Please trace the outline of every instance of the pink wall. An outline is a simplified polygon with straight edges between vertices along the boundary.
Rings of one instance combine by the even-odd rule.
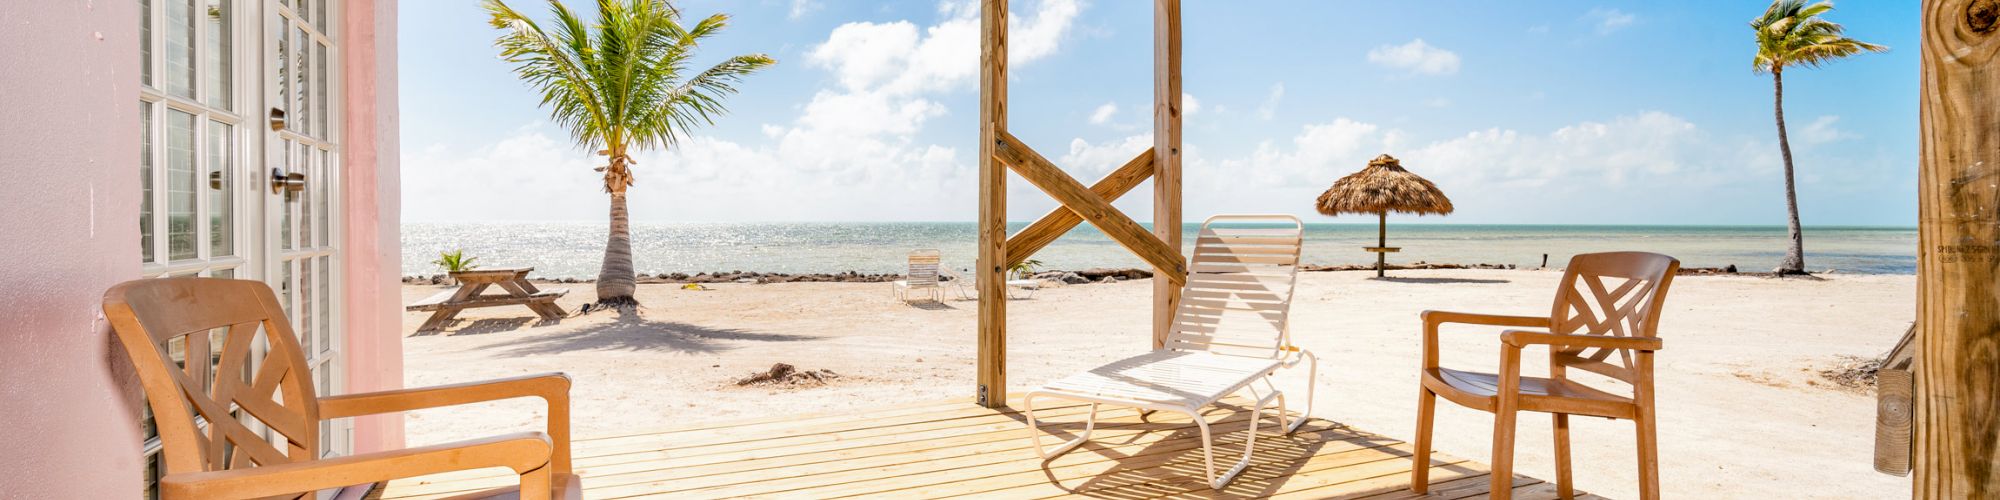
[[[90,2],[0,1],[0,109],[8,110],[0,125],[0,235],[0,291],[0,450],[0,498],[129,498],[142,490],[142,473],[137,382],[123,354],[113,343],[99,306],[104,289],[140,275],[139,212],[139,20],[135,1],[102,0]]]
[[[344,42],[346,118],[343,145],[347,188],[344,193],[347,326],[348,392],[364,392],[402,388],[399,177],[396,30],[396,0],[354,0],[342,4],[346,10],[340,36]],[[356,422],[354,443],[357,453],[403,447],[402,415],[365,417]]]
[[[0,498],[130,498],[142,491],[139,391],[128,361],[114,343],[99,310],[103,291],[116,283],[139,277],[139,56],[137,3],[129,0],[0,3],[0,107],[9,113],[0,123],[0,232],[0,241],[0,449]],[[341,31],[349,64],[342,83],[348,95],[344,170],[348,176],[345,261],[347,275],[349,391],[372,391],[401,386],[398,208],[395,0],[343,1],[347,11]],[[401,416],[384,416],[357,422],[356,445],[361,452],[402,446]]]

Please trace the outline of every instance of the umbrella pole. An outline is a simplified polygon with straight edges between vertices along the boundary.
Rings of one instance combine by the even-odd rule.
[[[1386,257],[1386,210],[1378,213],[1379,218],[1378,229],[1377,274],[1378,278],[1385,277]]]

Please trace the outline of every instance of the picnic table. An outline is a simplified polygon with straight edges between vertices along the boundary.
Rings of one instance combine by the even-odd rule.
[[[557,321],[565,315],[563,309],[554,302],[569,291],[563,288],[540,290],[526,279],[533,267],[519,268],[488,269],[454,272],[448,274],[460,284],[407,306],[406,311],[433,311],[432,315],[416,332],[438,331],[464,309],[516,305],[526,306],[545,321]],[[483,294],[486,290],[497,285],[504,293],[496,294]]]

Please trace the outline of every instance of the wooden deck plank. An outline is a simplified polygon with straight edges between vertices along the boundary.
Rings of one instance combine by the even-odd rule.
[[[990,451],[1025,448],[1023,424],[1011,418],[997,417],[992,420],[972,421],[960,426],[919,432],[839,439],[833,441],[760,448],[727,448],[720,452],[679,455],[664,451],[604,456],[580,456],[576,458],[577,471],[593,478],[592,488],[640,482],[697,477],[709,474],[754,471],[789,466],[806,466],[827,462],[851,464],[859,460],[873,459],[879,461],[924,460],[955,452],[954,447],[983,445]],[[495,487],[514,479],[514,475],[501,470],[482,471],[476,474],[449,477],[431,476],[433,483],[408,490],[419,494],[437,491],[465,491]],[[1099,431],[1111,436],[1134,434],[1141,431],[1121,428],[1137,423],[1136,412],[1128,410],[1106,410],[1101,415]],[[1047,411],[1048,415],[1081,418],[1087,406]],[[1012,446],[991,446],[995,441],[1012,441]],[[670,472],[648,476],[632,476],[664,470]]]
[[[869,413],[787,417],[700,424],[665,430],[577,440],[575,463],[589,498],[671,497],[676,498],[998,497],[1019,498],[1082,496],[1105,498],[1368,498],[1389,499],[1478,497],[1486,494],[1488,469],[1478,462],[1434,453],[1431,494],[1415,495],[1406,488],[1413,451],[1404,442],[1316,418],[1290,437],[1271,433],[1275,421],[1268,415],[1260,422],[1254,464],[1224,490],[1210,490],[1205,483],[1198,432],[1187,417],[1161,413],[1144,420],[1133,409],[1103,408],[1091,443],[1046,463],[1030,447],[1024,416],[1014,408],[987,409],[962,399],[904,404]],[[382,499],[426,499],[510,484],[517,477],[501,468],[436,475],[392,482],[381,494]],[[1225,404],[1206,413],[1215,436],[1216,462],[1225,467],[1239,457],[1252,415],[1239,404]],[[1074,404],[1038,409],[1043,444],[1052,445],[1080,430],[1089,405]],[[1519,498],[1551,498],[1555,485],[1517,475],[1514,494]]]

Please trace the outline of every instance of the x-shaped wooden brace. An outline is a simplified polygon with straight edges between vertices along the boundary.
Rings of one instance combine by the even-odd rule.
[[[1115,241],[1150,264],[1176,284],[1186,282],[1186,262],[1179,253],[1109,203],[1152,176],[1154,169],[1153,151],[1149,149],[1088,188],[1006,131],[998,131],[995,157],[1015,172],[1048,194],[1062,205],[1008,239],[1006,249],[1008,268],[1016,265],[1086,219]]]

